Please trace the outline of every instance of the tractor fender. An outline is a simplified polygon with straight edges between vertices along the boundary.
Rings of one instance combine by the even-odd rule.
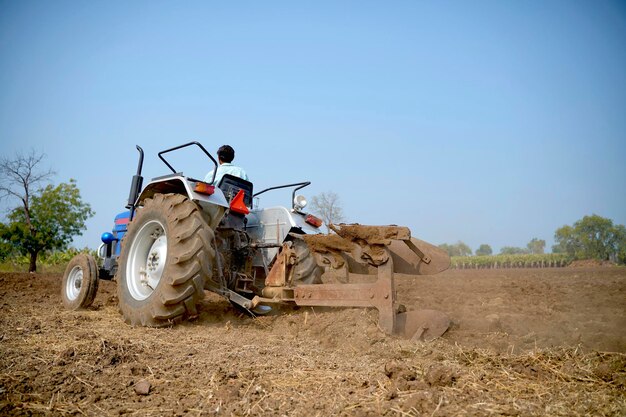
[[[137,199],[135,206],[142,206],[144,200],[152,197],[156,194],[180,194],[185,196],[199,205],[205,213],[209,214],[210,220],[210,228],[215,229],[221,220],[229,206],[229,205],[221,189],[215,186],[213,194],[209,195],[195,191],[196,183],[203,182],[177,174],[173,174],[160,177],[154,178],[144,188]]]

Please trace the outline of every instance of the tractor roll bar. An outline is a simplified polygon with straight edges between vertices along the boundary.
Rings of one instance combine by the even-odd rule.
[[[158,153],[159,158],[169,167],[172,172],[176,174],[177,172],[166,160],[163,156],[163,154],[193,145],[198,146],[207,156],[213,162],[215,167],[213,170],[213,177],[210,183],[214,182],[217,171],[218,163],[210,154],[204,147],[203,145],[196,141],[193,141],[188,143],[181,145],[162,151]]]
[[[253,197],[256,197],[268,191],[274,190],[277,189],[287,188],[296,186],[298,187],[294,189],[292,193],[292,208],[294,208],[294,203],[296,191],[305,187],[311,184],[311,183],[312,182],[308,181],[307,182],[303,182],[297,183],[278,186],[268,188],[254,194]]]

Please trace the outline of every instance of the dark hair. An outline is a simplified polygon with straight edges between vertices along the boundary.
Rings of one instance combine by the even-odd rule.
[[[217,152],[218,158],[222,160],[224,162],[229,163],[233,160],[235,156],[235,152],[233,148],[228,145],[224,145],[219,148]]]

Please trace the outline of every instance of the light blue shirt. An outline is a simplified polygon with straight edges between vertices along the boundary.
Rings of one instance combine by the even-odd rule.
[[[229,174],[238,177],[247,181],[249,181],[248,177],[245,171],[241,168],[230,163],[223,163],[218,166],[216,175],[214,183],[210,183],[213,173],[212,169],[206,176],[204,181],[208,183],[217,185],[225,174]]]

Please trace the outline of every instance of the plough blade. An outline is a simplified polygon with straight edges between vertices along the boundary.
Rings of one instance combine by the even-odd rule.
[[[386,334],[395,334],[415,340],[432,340],[442,335],[450,325],[450,319],[443,313],[432,310],[422,310],[398,313],[400,307],[396,302],[396,292],[394,282],[394,273],[413,275],[432,275],[443,271],[449,267],[450,260],[446,252],[426,242],[412,238],[408,228],[396,226],[366,226],[355,224],[329,225],[336,235],[305,235],[301,237],[326,271],[322,277],[323,283],[305,284],[293,280],[293,266],[297,261],[290,245],[286,243],[266,279],[266,286],[263,290],[264,299],[256,297],[253,303],[276,302],[292,302],[300,306],[375,307],[379,313],[379,326]]]
[[[439,311],[433,310],[416,310],[397,314],[395,324],[394,333],[400,336],[416,341],[431,341],[443,335],[451,325],[451,321],[447,315]]]
[[[411,237],[410,242],[421,252],[431,260],[427,263],[404,241],[393,240],[389,246],[389,248],[394,264],[394,272],[402,274],[413,275],[432,275],[437,274],[446,270],[450,267],[450,258],[447,252],[427,242]]]
[[[330,224],[331,229],[344,239],[361,247],[378,248],[385,246],[389,251],[393,259],[394,272],[409,275],[433,275],[447,270],[450,266],[450,258],[446,251],[425,241],[412,237],[410,231],[407,227],[393,226],[369,226],[354,224],[344,224],[334,225]]]

